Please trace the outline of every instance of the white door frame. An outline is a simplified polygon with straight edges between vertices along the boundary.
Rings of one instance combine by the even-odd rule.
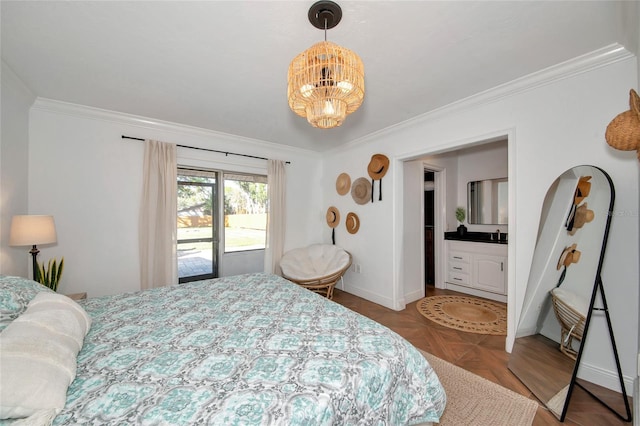
[[[434,171],[434,267],[434,280],[436,288],[445,288],[444,279],[446,271],[443,266],[446,262],[442,261],[444,254],[444,224],[446,216],[446,169],[441,166],[434,165],[427,162],[423,162],[423,170]],[[424,262],[425,256],[424,250],[425,244],[423,231],[422,236],[422,258]],[[422,197],[421,205],[423,214],[425,209],[424,202],[424,197]],[[422,216],[422,227],[424,230],[424,213]],[[423,282],[425,281],[424,270],[424,264],[423,265]]]

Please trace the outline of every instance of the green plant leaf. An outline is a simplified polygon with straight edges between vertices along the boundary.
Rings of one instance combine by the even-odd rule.
[[[59,282],[59,279],[60,281],[64,266],[64,257],[62,257],[60,263],[56,280],[57,281]]]
[[[56,260],[53,260],[50,267],[50,272],[51,276],[50,277],[50,288],[55,291],[57,287],[57,264]]]
[[[44,280],[45,275],[44,270],[44,266],[38,263],[37,264],[37,277],[36,281],[42,284],[44,284],[45,281]]]
[[[59,265],[56,259],[50,259],[46,266],[37,262],[37,281],[56,292],[61,277],[64,265],[64,258],[61,258]]]

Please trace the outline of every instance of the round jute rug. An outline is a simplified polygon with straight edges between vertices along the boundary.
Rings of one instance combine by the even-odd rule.
[[[506,335],[507,323],[507,314],[506,305],[474,297],[460,296],[431,296],[418,301],[416,305],[419,312],[428,319],[443,326],[471,333],[497,335]]]

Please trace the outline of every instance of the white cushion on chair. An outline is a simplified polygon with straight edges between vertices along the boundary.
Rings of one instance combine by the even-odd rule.
[[[567,305],[585,317],[587,316],[589,308],[589,301],[588,301],[574,293],[558,287],[550,291],[555,295],[555,296]]]
[[[294,249],[287,252],[283,255],[280,262],[280,266],[284,275],[289,278],[296,280],[305,280],[323,277],[337,272],[348,266],[350,259],[349,254],[343,249],[337,246],[328,244],[314,244],[307,247]]]

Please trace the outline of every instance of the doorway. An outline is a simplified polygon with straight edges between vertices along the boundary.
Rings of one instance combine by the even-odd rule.
[[[176,248],[179,282],[182,283],[198,280],[214,278],[218,277],[218,251],[217,247],[218,237],[217,215],[218,173],[214,172],[179,169],[177,185],[177,244]]]
[[[453,213],[457,207],[467,205],[467,183],[474,178],[488,176],[509,176],[512,168],[508,166],[508,154],[511,143],[504,134],[483,141],[456,147],[447,151],[430,154],[414,154],[410,158],[402,159],[403,169],[403,176],[401,188],[403,192],[402,208],[397,212],[403,216],[402,237],[403,257],[401,261],[403,270],[405,295],[407,300],[413,300],[420,293],[430,290],[431,270],[434,272],[433,287],[441,289],[447,288],[448,265],[446,261],[446,246],[445,233],[453,231],[457,225],[457,221]],[[474,225],[473,232],[496,232],[493,225]],[[431,192],[426,192],[433,188],[433,246],[430,241],[431,211]],[[431,268],[431,247],[433,247],[434,268]],[[503,226],[503,233],[508,231],[507,226]],[[433,172],[433,182],[430,182],[432,175],[428,172]]]
[[[435,286],[435,263],[434,232],[435,224],[434,220],[435,216],[435,186],[434,179],[435,173],[433,170],[425,169],[424,174],[424,224],[425,236],[424,240],[425,244],[424,250],[425,256],[424,266],[425,286],[425,292],[428,286]]]

